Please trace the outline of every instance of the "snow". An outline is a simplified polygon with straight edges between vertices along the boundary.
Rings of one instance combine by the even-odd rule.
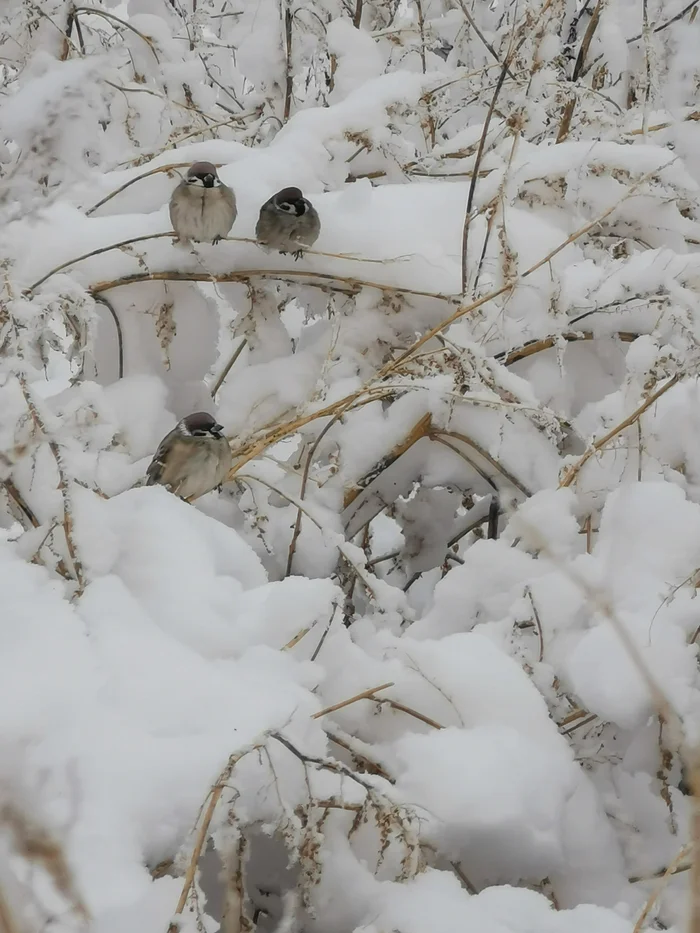
[[[700,445],[698,437],[700,170],[695,63],[700,21],[678,4],[648,4],[646,36],[638,3],[608,0],[597,24],[581,5],[339,2],[285,4],[98,0],[77,10],[65,0],[7,0],[0,10],[0,288],[0,916],[16,931],[181,933],[444,933],[471,928],[490,933],[627,933],[688,927],[690,871],[667,877],[648,914],[641,913],[663,873],[691,841],[687,759],[700,735]],[[215,414],[231,444],[235,467],[224,487],[188,504],[143,479],[157,445],[181,417],[198,409]],[[210,160],[236,195],[239,216],[221,244],[173,246],[167,201],[189,163]],[[260,205],[282,187],[299,186],[321,216],[321,237],[301,258],[262,251],[253,240]]]

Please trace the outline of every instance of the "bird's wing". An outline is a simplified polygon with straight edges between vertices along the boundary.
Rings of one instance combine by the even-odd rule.
[[[234,214],[236,214],[236,201],[235,194],[232,188],[224,184],[223,183],[219,189],[223,198],[229,206]]]
[[[164,473],[168,463],[167,453],[172,444],[173,436],[174,432],[170,432],[161,442],[153,458],[146,471],[147,478],[146,485],[160,484],[163,483]]]

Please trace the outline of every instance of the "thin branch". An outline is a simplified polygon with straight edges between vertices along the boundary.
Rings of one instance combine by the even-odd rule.
[[[521,347],[508,351],[502,351],[495,354],[495,359],[507,366],[526,358],[539,352],[556,347],[560,339],[567,342],[588,341],[597,339],[597,335],[591,332],[567,332],[531,341]],[[623,342],[632,342],[640,335],[629,332],[618,332],[615,336]]]
[[[299,496],[300,500],[304,500],[307,486],[311,463],[316,452],[322,440],[329,431],[348,410],[349,406],[343,409],[339,409],[324,427],[319,434],[311,448],[306,459],[304,470],[303,472]],[[285,577],[290,576],[292,569],[297,540],[301,531],[302,515],[302,511],[298,509],[291,541],[289,548]]]
[[[126,182],[97,202],[85,212],[86,216],[90,216],[93,212],[106,203],[114,197],[139,181],[155,174],[164,172],[169,173],[179,168],[189,167],[191,162],[183,162],[173,163],[151,169],[133,178]],[[221,163],[214,163],[217,168],[221,167]]]
[[[93,257],[115,249],[119,249],[132,244],[153,239],[177,236],[173,231],[143,235],[127,239],[110,245],[97,248],[89,252],[68,260],[53,268],[33,284],[23,291],[24,297],[31,297],[33,292],[51,277],[66,268],[85,259]]]
[[[123,20],[115,15],[104,10],[90,7],[75,7],[73,11],[75,15],[82,13],[100,16],[109,21],[115,22],[139,36],[148,46],[158,63],[160,64],[160,60],[154,45],[153,40],[146,36],[127,21]]]
[[[440,730],[445,728],[441,724],[427,716],[399,702],[383,698],[376,698],[376,702],[389,705],[392,708],[405,713],[422,722],[436,729]]]
[[[325,715],[343,708],[363,699],[374,699],[374,694],[382,690],[384,690],[395,685],[394,682],[388,682],[368,689],[347,699],[333,705],[325,708],[318,712],[312,715],[311,719],[318,719]]]
[[[292,50],[292,14],[290,4],[292,0],[283,0],[284,6],[285,59],[285,90],[283,114],[283,122],[287,122],[290,116],[293,85]]]
[[[539,613],[533,597],[532,591],[530,585],[526,589],[526,594],[530,601],[538,634],[539,644],[539,649],[538,662],[542,662],[544,654],[544,637]]]
[[[247,344],[247,338],[243,338],[241,342],[234,351],[230,359],[222,371],[211,390],[211,394],[212,398],[215,398],[224,381],[243,350]]]
[[[515,80],[515,76],[509,66],[509,62],[502,63],[496,51],[486,38],[472,16],[463,0],[457,0],[459,7],[470,25],[482,43],[487,49],[493,57],[498,66],[505,69],[509,77]],[[695,1],[700,3],[700,0]]]
[[[210,791],[208,804],[196,835],[193,851],[188,864],[181,893],[174,913],[177,918],[182,914],[186,905],[194,880],[199,862],[207,837],[208,831],[221,795],[229,780],[238,761],[245,755],[260,746],[256,744],[248,747],[231,756],[226,766]],[[174,919],[169,925],[167,933],[179,933],[179,923]]]
[[[547,264],[563,250],[596,227],[617,210],[626,201],[635,194],[640,186],[675,162],[679,156],[674,156],[665,163],[642,176],[639,180],[629,187],[621,198],[592,220],[579,228],[545,256],[530,267],[523,273],[508,281],[498,288],[467,305],[461,304],[453,314],[426,332],[405,351],[382,368],[375,378],[380,379],[397,367],[438,334],[461,318],[504,294],[513,292],[518,284]]]
[[[662,395],[679,382],[681,374],[676,374],[655,392],[646,399],[635,411],[588,448],[578,461],[567,469],[559,484],[559,489],[570,486],[586,462],[595,454],[601,450],[616,436],[628,427],[635,423],[647,409],[651,407]]]
[[[527,497],[532,496],[532,492],[514,476],[511,472],[492,456],[474,440],[463,434],[456,432],[446,430],[434,431],[433,435],[437,437],[451,437],[459,440],[471,447],[500,473],[517,489]],[[492,487],[496,487],[491,482]]]
[[[118,379],[123,378],[124,372],[124,351],[123,334],[120,321],[115,309],[109,300],[103,295],[94,295],[95,301],[101,303],[109,312],[114,322],[117,334],[118,354]]]
[[[10,498],[15,504],[20,511],[34,528],[39,527],[40,523],[36,516],[19,491],[12,479],[8,477],[7,479],[3,480],[3,484]]]
[[[455,303],[459,300],[457,296],[453,295],[416,290],[326,273],[289,269],[285,270],[263,269],[251,269],[217,274],[212,273],[180,272],[175,270],[149,273],[137,273],[114,280],[100,282],[89,289],[93,294],[145,281],[166,281],[245,282],[254,277],[277,279],[298,278],[305,279],[319,279],[325,282],[342,282],[356,289],[367,287],[392,294],[425,297]],[[328,286],[318,282],[308,281],[308,285],[324,288]]]
[[[74,573],[78,586],[75,594],[75,598],[81,595],[85,589],[86,581],[84,577],[82,563],[79,557],[73,533],[73,520],[72,506],[67,478],[63,465],[62,457],[58,444],[50,435],[33,400],[29,386],[23,376],[17,376],[32,420],[47,442],[55,461],[59,477],[59,489],[61,493],[63,508],[63,527],[68,551],[74,569]]]

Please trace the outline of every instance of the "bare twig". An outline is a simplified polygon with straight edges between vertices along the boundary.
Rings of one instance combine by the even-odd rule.
[[[544,654],[544,639],[543,632],[538,610],[533,597],[532,591],[530,586],[527,586],[526,592],[531,604],[539,640],[539,651],[538,662],[542,662]]]
[[[327,273],[292,269],[281,270],[267,269],[250,269],[233,272],[216,274],[212,273],[182,272],[175,270],[134,274],[117,279],[98,283],[90,288],[93,294],[144,281],[245,282],[252,278],[290,279],[320,279],[321,283],[342,282],[356,289],[367,287],[391,294],[410,295],[457,303],[457,296],[399,287]],[[329,285],[307,280],[306,284],[327,289]]]
[[[380,691],[388,688],[394,686],[394,682],[388,682],[368,689],[347,699],[333,705],[325,708],[315,714],[310,718],[315,719],[336,711],[363,699],[374,699],[374,694]]]
[[[233,366],[247,344],[247,338],[243,338],[234,351],[231,357],[219,376],[211,390],[211,395],[214,399]]]
[[[441,729],[445,728],[441,724],[427,716],[397,701],[383,698],[376,698],[376,702],[388,705],[395,710],[403,712],[424,723],[436,729]]]
[[[114,322],[116,330],[118,349],[118,379],[123,378],[124,372],[124,347],[122,327],[118,316],[115,309],[109,300],[104,295],[98,294],[94,296],[95,301],[101,303],[109,312]]]
[[[646,399],[635,411],[588,448],[578,461],[567,469],[559,484],[559,488],[568,487],[574,481],[581,469],[590,458],[604,448],[613,438],[636,422],[646,410],[652,406],[662,395],[680,381],[680,375],[676,374],[655,392]]]
[[[142,173],[126,182],[97,202],[91,207],[85,211],[87,217],[114,197],[139,181],[155,174],[164,172],[169,174],[173,171],[179,168],[189,167],[192,162],[178,162],[154,168]],[[218,169],[221,163],[214,163]]]
[[[82,7],[74,7],[74,15],[81,13],[100,16],[108,21],[119,24],[141,38],[148,46],[154,56],[156,62],[161,63],[155,48],[153,41],[130,23],[107,11],[98,8],[86,7]]]

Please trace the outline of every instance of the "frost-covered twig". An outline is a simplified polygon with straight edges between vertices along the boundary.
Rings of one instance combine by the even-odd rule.
[[[677,373],[652,394],[631,414],[588,448],[578,461],[567,468],[559,484],[563,488],[571,485],[586,462],[595,454],[601,450],[617,435],[637,421],[645,411],[655,403],[662,395],[679,382],[681,375]]]
[[[247,344],[247,338],[244,337],[235,349],[226,365],[221,372],[220,376],[218,377],[211,390],[211,394],[212,398],[216,398],[216,396],[223,383],[243,350]]]
[[[382,690],[388,689],[389,687],[394,686],[394,682],[389,682],[370,688],[345,700],[325,708],[317,713],[313,714],[312,718],[316,719],[328,714],[336,711],[363,699],[374,699],[374,694]]]
[[[30,389],[24,376],[18,376],[18,380],[22,390],[32,420],[44,437],[54,458],[59,478],[59,490],[61,494],[63,505],[63,517],[62,526],[64,531],[68,552],[73,566],[74,574],[78,585],[74,598],[80,597],[85,589],[86,581],[73,532],[73,513],[68,478],[64,468],[60,448],[54,438],[50,435],[34,401]]]
[[[142,180],[155,174],[164,172],[169,174],[174,170],[181,168],[189,167],[192,162],[177,162],[151,169],[127,181],[97,202],[85,211],[86,216],[89,216],[100,207],[131,186]],[[217,168],[221,167],[221,163],[214,163]]]
[[[246,282],[253,278],[270,279],[306,279],[305,284],[321,288],[328,288],[328,283],[343,283],[354,289],[373,288],[389,294],[408,295],[431,298],[456,304],[459,298],[455,295],[418,290],[405,287],[388,285],[335,274],[303,270],[248,269],[227,273],[214,273],[180,272],[175,270],[145,273],[136,273],[113,280],[98,282],[89,289],[94,294],[140,282],[160,281]]]

